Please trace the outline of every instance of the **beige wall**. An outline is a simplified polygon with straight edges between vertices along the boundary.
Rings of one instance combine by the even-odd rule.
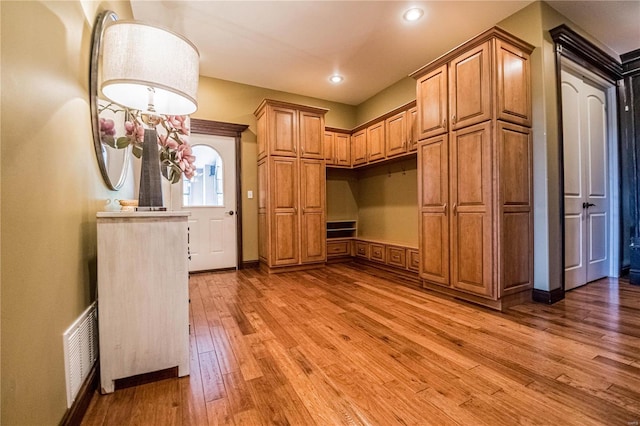
[[[357,106],[356,124],[359,125],[382,115],[396,108],[416,99],[416,83],[415,79],[409,77],[405,77]]]
[[[358,220],[358,181],[356,173],[352,170],[327,168],[326,189],[327,220]]]
[[[389,164],[369,168],[358,171],[358,237],[397,243],[418,247],[418,227],[417,160],[413,158]]]
[[[97,8],[106,8],[109,4],[93,2],[4,2],[0,2],[2,82],[1,107],[1,186],[2,204],[1,219],[2,349],[1,358],[2,424],[57,424],[65,413],[66,405],[62,334],[95,298],[96,276],[96,240],[95,215],[114,194],[103,184],[93,148],[88,99],[88,82],[90,39]],[[112,2],[111,7],[122,17],[131,17],[129,3]]]

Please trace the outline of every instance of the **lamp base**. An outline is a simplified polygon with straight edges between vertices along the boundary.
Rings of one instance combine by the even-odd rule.
[[[143,148],[139,192],[139,199],[137,211],[164,211],[167,209],[163,205],[163,201],[161,183],[160,163],[158,150],[157,133],[155,129],[145,129],[144,134]]]

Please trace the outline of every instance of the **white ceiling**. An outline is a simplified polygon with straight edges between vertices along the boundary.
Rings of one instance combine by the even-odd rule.
[[[183,35],[196,45],[201,54],[200,74],[206,76],[354,105],[359,104],[444,53],[530,4],[532,0],[512,1],[310,1],[140,1],[132,0],[134,18],[163,26]],[[579,25],[618,54],[640,48],[640,0],[627,1],[549,1],[550,5]],[[405,23],[402,18],[403,12],[416,4],[426,11],[424,17],[416,23]],[[334,73],[342,74],[346,80],[336,86],[328,82],[328,77]]]

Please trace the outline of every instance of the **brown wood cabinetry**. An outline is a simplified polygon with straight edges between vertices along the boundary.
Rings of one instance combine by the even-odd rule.
[[[367,161],[370,162],[383,159],[385,158],[385,121],[381,121],[373,124],[367,128]]]
[[[262,265],[273,272],[286,267],[306,267],[324,264],[326,260],[325,197],[324,126],[324,109],[289,104],[277,101],[265,100],[256,111],[259,144],[258,151],[264,153],[258,162],[258,199],[259,255]]]
[[[407,152],[409,143],[408,138],[410,135],[408,129],[407,131],[408,125],[407,111],[403,111],[391,117],[390,117],[385,120],[386,135],[386,157],[391,157],[402,154]]]
[[[356,257],[360,257],[368,259],[369,257],[369,243],[360,241],[356,241],[355,244],[355,253]]]
[[[497,28],[493,28],[421,69],[413,75],[417,79],[419,133],[422,138],[418,150],[419,199],[420,207],[420,275],[425,286],[499,309],[530,298],[530,290],[533,284],[531,142],[530,122],[531,108],[529,72],[529,56],[533,47]]]
[[[442,134],[422,142],[418,149],[418,187],[420,216],[419,227],[421,262],[420,278],[444,285],[449,285],[449,221],[448,217],[449,199],[449,176],[448,167],[449,159],[448,134]]]
[[[356,132],[351,135],[351,150],[352,166],[363,164],[367,163],[367,132],[366,128]]]
[[[418,132],[418,121],[417,108],[418,107],[414,106],[407,111],[407,122],[408,142],[409,146],[408,149],[409,152],[416,151],[418,146],[419,137]]]
[[[373,163],[378,163],[387,159],[395,159],[400,156],[412,154],[416,151],[419,138],[418,125],[418,112],[415,102],[410,102],[364,124],[351,131],[331,128],[325,129],[324,138],[326,165],[332,167],[344,167],[355,168]]]
[[[397,243],[392,243],[363,239],[355,239],[355,258],[362,263],[366,263],[372,266],[386,270],[412,280],[416,280],[419,270],[420,259],[418,249]]]
[[[351,167],[351,149],[350,134],[348,133],[335,131],[325,130],[324,136],[325,144],[324,148],[326,165],[342,167]]]
[[[417,104],[421,106],[417,110],[417,135],[419,139],[425,139],[448,131],[447,121],[448,119],[448,82],[447,63],[429,71],[425,74],[418,78],[416,93]]]
[[[390,246],[386,246],[386,260],[388,265],[400,268],[406,268],[407,264],[406,263],[406,249],[402,247]]]

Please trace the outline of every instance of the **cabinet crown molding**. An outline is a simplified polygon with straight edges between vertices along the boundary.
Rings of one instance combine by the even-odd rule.
[[[535,47],[527,42],[517,37],[510,34],[501,28],[496,26],[489,29],[454,48],[409,75],[409,76],[415,79],[419,78],[435,67],[445,64],[458,55],[460,51],[472,48],[481,44],[492,38],[497,38],[505,41],[521,50],[528,55],[533,51]]]
[[[268,105],[270,106],[286,108],[293,109],[321,114],[326,114],[330,109],[320,107],[304,105],[296,104],[283,101],[276,100],[270,99],[264,99],[255,111],[254,114],[256,116],[260,115],[261,111]]]

